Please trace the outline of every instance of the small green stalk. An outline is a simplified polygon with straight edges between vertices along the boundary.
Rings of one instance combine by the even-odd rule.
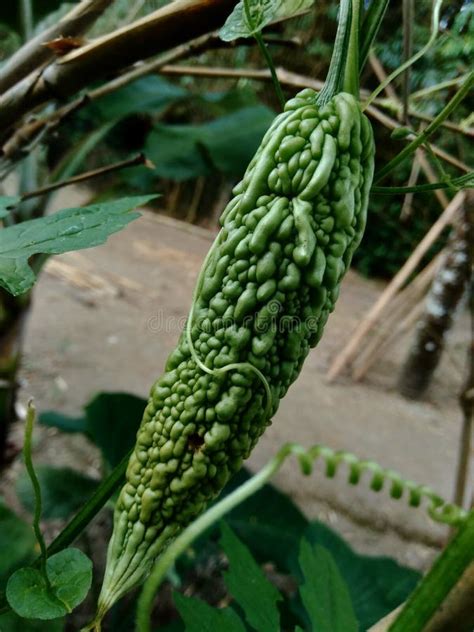
[[[329,69],[325,83],[317,98],[317,105],[322,106],[328,102],[337,94],[342,91],[344,84],[346,66],[349,50],[352,22],[352,0],[341,0],[338,28]],[[352,60],[355,55],[350,55]]]
[[[271,74],[272,80],[281,108],[284,109],[285,101],[281,85],[278,78],[275,67],[267,46],[264,41],[260,30],[255,28],[250,9],[249,0],[244,0],[243,4],[246,18],[249,28],[253,33],[253,35],[266,62],[269,68]]]
[[[349,93],[359,99],[359,93],[360,89],[359,82],[359,76],[360,72],[359,65],[359,38],[361,18],[361,5],[360,0],[352,0],[352,12],[351,23],[346,63],[343,82],[344,91]]]
[[[389,628],[389,632],[422,632],[437,610],[442,604],[449,593],[474,559],[474,511],[471,511],[465,523],[460,528],[457,534],[438,558],[431,569],[412,594],[394,622]]]
[[[49,586],[49,582],[46,570],[47,554],[47,550],[44,538],[40,527],[40,523],[42,511],[42,500],[40,484],[35,471],[32,459],[32,438],[34,425],[36,417],[36,410],[31,400],[28,405],[26,420],[24,443],[23,452],[25,465],[33,488],[35,499],[35,503],[33,525],[33,529],[41,551],[40,564],[42,573]]]

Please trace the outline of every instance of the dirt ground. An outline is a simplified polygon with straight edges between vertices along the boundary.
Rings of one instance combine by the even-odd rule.
[[[213,233],[145,212],[142,218],[98,248],[60,256],[50,261],[37,287],[25,344],[21,400],[33,396],[40,410],[56,409],[74,415],[98,391],[129,391],[146,397],[149,387],[162,370],[167,354],[172,350],[187,313],[196,274],[213,237]],[[409,343],[408,337],[387,353],[360,385],[343,378],[329,385],[324,377],[329,362],[384,287],[381,283],[365,280],[352,272],[347,275],[335,313],[330,318],[323,341],[309,357],[301,375],[289,391],[274,420],[249,461],[250,468],[259,469],[285,441],[296,441],[306,446],[319,442],[336,449],[345,449],[399,471],[406,477],[430,486],[449,499],[452,495],[461,420],[455,397],[460,387],[468,333],[467,314],[461,315],[449,340],[449,350],[424,401],[415,403],[403,400],[394,389],[398,368]],[[303,477],[292,461],[275,477],[274,482],[291,495],[308,516],[322,519],[340,532],[361,552],[390,555],[411,566],[425,569],[448,531],[430,521],[423,510],[408,509],[405,502],[390,500],[387,493],[371,493],[363,481],[357,488],[347,486],[343,470],[334,481],[325,479],[320,465],[310,477]],[[52,430],[42,434],[37,451],[37,461],[79,465],[86,472],[94,471],[98,459],[78,437],[65,439]]]

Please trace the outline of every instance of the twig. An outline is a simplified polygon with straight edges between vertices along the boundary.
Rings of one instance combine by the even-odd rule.
[[[97,19],[114,0],[83,0],[58,22],[26,43],[6,62],[2,68],[0,76],[0,93],[4,92],[54,57],[54,52],[43,44],[62,36],[64,37],[84,33]]]
[[[43,195],[64,187],[71,185],[76,184],[118,171],[130,167],[140,165],[151,166],[144,154],[139,154],[134,157],[111,165],[90,171],[77,175],[63,181],[54,183],[26,193],[21,196],[22,201]]]
[[[14,85],[0,97],[0,129],[7,129],[24,114],[52,99],[66,98],[78,92],[90,84],[137,62],[215,29],[221,24],[235,4],[234,0],[176,0],[127,26],[101,37],[57,60],[41,72],[29,76]]]

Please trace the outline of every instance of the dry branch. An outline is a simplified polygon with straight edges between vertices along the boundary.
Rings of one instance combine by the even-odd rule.
[[[52,99],[64,99],[80,91],[92,83],[119,71],[136,62],[171,48],[215,29],[221,25],[235,4],[237,0],[176,0],[141,19],[129,25],[97,39],[56,61],[40,72],[34,72],[11,88],[0,97],[0,129],[6,130],[26,113]]]
[[[1,69],[0,78],[0,93],[3,93],[32,72],[42,66],[54,57],[54,51],[44,45],[57,38],[82,34],[87,31],[114,0],[83,0],[54,25],[27,42],[10,58]]]

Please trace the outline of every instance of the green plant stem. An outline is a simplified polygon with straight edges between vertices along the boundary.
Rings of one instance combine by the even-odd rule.
[[[33,34],[34,24],[33,9],[32,0],[20,0],[20,10],[22,30],[23,38],[25,42],[31,38]]]
[[[275,67],[267,46],[264,41],[260,30],[255,27],[250,9],[249,0],[244,0],[243,4],[245,15],[250,31],[252,31],[254,37],[263,56],[270,71],[273,84],[282,110],[284,109],[285,101],[281,85],[279,81]]]
[[[433,9],[431,34],[427,43],[413,56],[404,63],[397,69],[390,74],[372,93],[364,105],[363,109],[365,110],[384,89],[397,77],[404,72],[423,56],[431,47],[434,43],[437,37],[439,27],[440,11],[443,0],[435,0]]]
[[[442,110],[424,130],[392,160],[375,175],[374,182],[378,182],[410,155],[421,145],[426,143],[428,139],[448,117],[468,94],[474,82],[474,71],[471,71],[458,91]]]
[[[47,552],[45,541],[41,530],[40,523],[42,511],[42,501],[40,484],[35,471],[32,459],[32,442],[33,430],[36,417],[36,410],[31,400],[28,404],[26,419],[23,453],[26,469],[34,491],[35,502],[33,524],[33,529],[41,551],[40,562],[41,571],[48,584],[48,578],[46,570]]]
[[[192,543],[199,536],[225,515],[264,486],[279,469],[289,455],[297,456],[303,474],[309,475],[316,460],[321,457],[326,465],[326,476],[331,479],[336,475],[339,466],[344,463],[349,471],[348,479],[350,484],[355,485],[359,483],[364,473],[369,472],[371,477],[370,488],[377,493],[382,490],[386,481],[391,483],[390,494],[393,499],[400,499],[406,492],[410,506],[419,506],[424,498],[430,499],[431,507],[427,510],[434,520],[448,521],[453,524],[461,524],[465,519],[465,512],[460,508],[448,504],[428,488],[405,480],[399,475],[390,470],[386,470],[372,461],[362,461],[350,453],[340,451],[336,452],[326,446],[316,445],[307,450],[297,444],[285,444],[273,459],[265,465],[263,469],[236,490],[214,505],[181,533],[159,558],[144,586],[138,601],[136,623],[138,632],[151,632],[150,621],[154,598],[171,565]]]
[[[360,71],[359,64],[359,38],[361,18],[361,5],[360,0],[352,0],[351,23],[344,75],[343,86],[344,91],[349,93],[359,99],[360,86],[359,85],[359,75]]]
[[[48,556],[63,550],[73,543],[111,497],[116,490],[120,487],[123,481],[128,463],[131,454],[131,450],[120,462],[106,479],[99,486],[87,502],[68,524],[52,542],[47,548]]]
[[[254,36],[261,52],[265,59],[270,71],[272,80],[280,105],[280,106],[283,111],[285,104],[285,99],[280,82],[278,78],[277,73],[270,54],[267,45],[264,41],[262,35],[260,31],[257,31]]]
[[[380,27],[390,0],[372,0],[363,20],[361,31],[361,40],[359,52],[359,57],[360,71],[364,68],[368,58],[370,50]]]
[[[410,597],[394,622],[389,628],[389,632],[421,632],[444,601],[449,593],[467,568],[474,561],[474,511],[471,511],[465,523],[461,527],[458,532],[438,558],[428,573],[422,580]]]
[[[317,97],[317,102],[319,106],[323,106],[342,90],[344,82],[347,57],[350,40],[352,19],[352,0],[341,0],[339,15],[339,21],[332,55],[327,77],[323,87]]]

